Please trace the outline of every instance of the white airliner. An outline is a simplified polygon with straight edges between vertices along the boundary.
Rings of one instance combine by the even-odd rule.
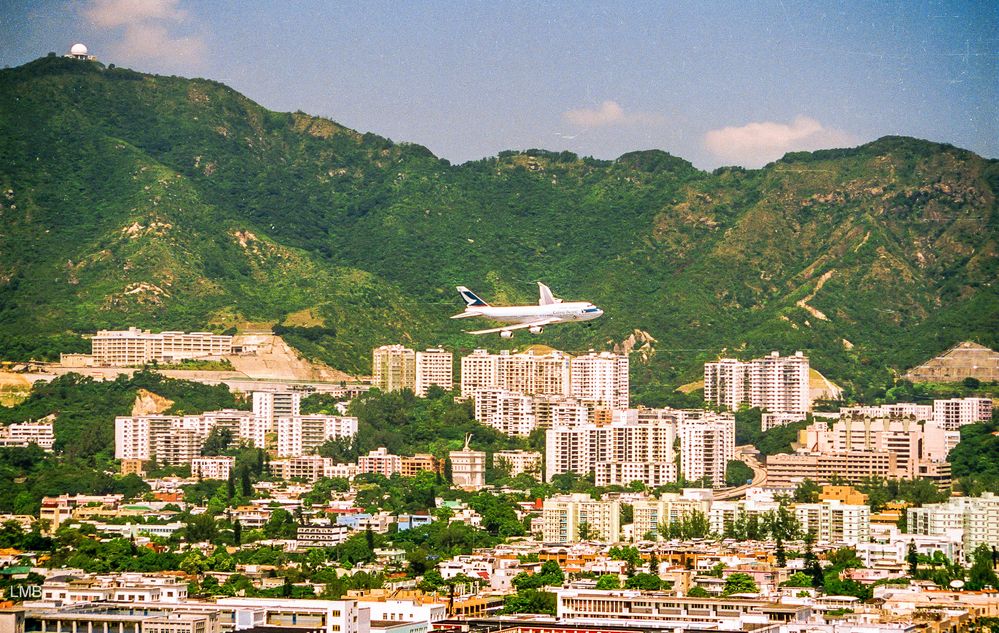
[[[526,329],[533,334],[540,334],[546,326],[562,322],[585,321],[595,319],[603,315],[603,311],[590,302],[573,302],[563,303],[562,299],[554,297],[550,289],[539,281],[539,305],[505,306],[491,306],[466,287],[458,286],[458,290],[466,304],[465,312],[450,317],[453,319],[479,317],[512,324],[501,327],[466,332],[470,334],[480,334],[499,333],[502,338],[512,338],[514,330]]]

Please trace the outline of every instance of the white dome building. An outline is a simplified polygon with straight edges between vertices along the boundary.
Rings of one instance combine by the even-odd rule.
[[[77,43],[71,46],[69,53],[65,57],[84,60],[96,60],[95,56],[89,54],[87,46],[82,43]]]

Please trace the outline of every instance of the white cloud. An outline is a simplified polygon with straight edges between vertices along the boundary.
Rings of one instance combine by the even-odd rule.
[[[92,0],[83,9],[83,15],[95,26],[120,31],[120,39],[112,45],[108,61],[128,62],[157,60],[171,65],[198,66],[203,59],[206,48],[205,39],[199,34],[191,34],[190,14],[179,6],[181,0]]]
[[[160,57],[168,54],[173,58],[179,57],[199,64],[205,51],[205,43],[202,38],[195,36],[172,36],[166,27],[158,24],[151,24],[139,23],[126,28],[122,41],[117,45],[121,50],[127,51],[130,57],[150,59]]]
[[[705,134],[704,145],[714,156],[729,163],[752,167],[758,167],[777,159],[791,151],[806,151],[834,147],[852,146],[858,142],[855,136],[842,131],[825,127],[816,119],[799,115],[789,124],[765,121],[749,123],[740,127],[726,127],[709,131]]]
[[[84,9],[84,13],[91,22],[100,27],[113,27],[141,23],[151,20],[167,20],[177,22],[183,22],[187,17],[186,12],[178,8],[178,0],[92,0],[90,6]]]
[[[564,120],[571,124],[584,128],[594,128],[621,125],[659,125],[665,121],[665,117],[656,114],[637,112],[627,112],[616,102],[612,100],[606,100],[597,108],[583,108],[566,111],[563,115]]]

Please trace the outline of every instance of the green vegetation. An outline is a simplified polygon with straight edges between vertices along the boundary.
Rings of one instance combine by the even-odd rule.
[[[149,489],[137,476],[119,477],[106,474],[113,470],[114,416],[130,414],[138,389],[144,389],[175,401],[167,413],[183,414],[223,408],[238,408],[246,405],[235,399],[225,386],[216,387],[167,378],[149,371],[138,371],[130,378],[122,376],[112,381],[99,381],[73,374],[61,376],[49,383],[36,382],[29,398],[13,408],[0,408],[0,423],[7,424],[55,415],[56,454],[47,454],[37,447],[0,449],[0,512],[37,514],[42,496],[79,493],[101,494],[118,493],[134,496]]]
[[[246,408],[245,404],[237,401],[224,385],[210,386],[165,377],[149,371],[138,371],[130,378],[123,375],[112,381],[99,381],[73,373],[61,376],[48,383],[37,382],[27,400],[12,408],[0,408],[0,423],[5,424],[39,419],[55,413],[56,448],[67,456],[105,463],[113,457],[114,417],[130,414],[138,389],[146,389],[175,402],[166,413],[171,414],[199,413],[203,411],[225,408]]]
[[[674,387],[697,378],[703,362],[728,349],[745,358],[775,350],[807,350],[814,366],[847,389],[847,397],[881,397],[893,386],[890,370],[912,366],[965,338],[997,346],[996,194],[999,165],[954,147],[892,136],[850,150],[793,154],[761,170],[721,169],[708,174],[662,151],[631,152],[611,162],[540,150],[507,153],[454,167],[418,145],[400,144],[301,113],[272,113],[215,81],[150,75],[53,56],[0,72],[0,334],[4,359],[53,358],[56,351],[84,351],[77,334],[127,325],[176,329],[226,329],[248,322],[275,324],[301,352],[350,372],[367,373],[372,346],[391,341],[448,346],[459,351],[481,344],[446,317],[460,307],[452,287],[462,282],[498,302],[536,300],[530,280],[543,279],[568,298],[585,297],[607,309],[607,317],[585,325],[551,329],[539,341],[567,350],[598,348],[643,329],[663,351],[633,365],[638,402],[675,400]],[[522,336],[489,346],[522,345]]]
[[[796,572],[780,585],[782,586],[791,587],[812,587],[812,577],[803,572]]]
[[[940,490],[932,481],[923,479],[907,480],[889,480],[876,477],[866,479],[855,486],[861,492],[868,495],[868,504],[873,512],[878,512],[890,501],[904,501],[917,506],[945,501],[949,498],[948,492]]]
[[[358,432],[354,439],[330,440],[319,451],[321,455],[339,460],[352,462],[369,451],[384,446],[393,454],[410,455],[421,452],[444,458],[449,451],[462,449],[466,432],[473,434],[473,448],[490,452],[511,448],[526,448],[524,441],[510,438],[474,420],[471,402],[455,403],[452,394],[433,387],[425,398],[418,398],[409,390],[383,393],[377,390],[370,391],[351,401],[349,413],[358,418]],[[309,397],[302,406],[332,413],[332,403],[316,407]]]
[[[957,486],[964,494],[977,495],[986,491],[999,492],[999,414],[993,412],[992,421],[977,424],[965,425],[960,429],[961,441],[951,452],[948,457],[952,467],[952,475],[957,482]]]
[[[158,363],[153,363],[144,367],[159,370],[177,370],[200,371],[232,371],[233,367],[231,363],[228,359],[216,360],[198,360],[190,359],[175,363],[164,364]]]
[[[900,380],[891,388],[886,391],[884,401],[888,403],[901,402],[911,402],[929,404],[936,399],[943,399],[973,397],[999,397],[999,383],[983,383],[973,378],[967,378],[961,383],[915,383],[905,380]]]
[[[811,419],[772,428],[765,432],[762,431],[762,411],[758,408],[745,408],[735,412],[736,424],[736,445],[752,444],[762,455],[767,456],[782,453],[793,452],[792,444],[797,441],[798,432],[806,427],[811,423]]]
[[[671,588],[672,584],[670,581],[666,581],[662,579],[656,574],[641,572],[628,577],[625,582],[625,589],[636,589],[646,591],[657,591]]]
[[[725,481],[728,486],[741,486],[752,480],[754,474],[751,468],[743,462],[739,460],[730,460],[726,466]]]
[[[663,522],[658,527],[659,532],[662,537],[666,539],[691,539],[704,538],[708,536],[710,532],[710,525],[706,515],[699,510],[693,510],[684,513],[678,521]]]
[[[537,574],[519,573],[512,581],[517,592],[505,598],[504,607],[501,613],[527,613],[555,615],[556,601],[555,595],[542,589],[546,587],[561,587],[565,579],[564,573],[556,562],[549,560],[544,563]]]
[[[740,572],[735,572],[726,577],[722,596],[728,596],[733,594],[748,593],[757,593],[759,590],[752,576],[748,574]]]

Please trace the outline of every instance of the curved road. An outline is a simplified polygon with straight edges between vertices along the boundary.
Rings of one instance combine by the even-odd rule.
[[[735,459],[741,461],[751,468],[753,472],[753,478],[750,483],[733,488],[721,489],[714,492],[713,496],[714,500],[728,500],[743,497],[749,488],[763,486],[766,482],[767,475],[765,467],[757,460],[758,450],[752,445],[736,446]]]

